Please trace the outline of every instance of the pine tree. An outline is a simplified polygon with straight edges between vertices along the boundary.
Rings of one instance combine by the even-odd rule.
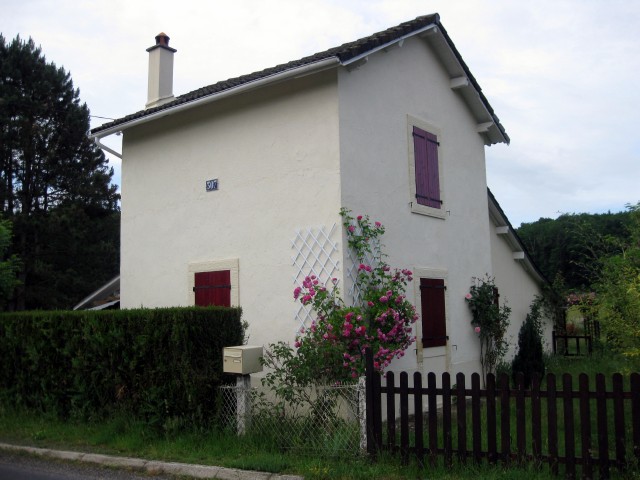
[[[0,34],[0,211],[13,225],[14,238],[10,252],[20,257],[23,265],[18,275],[20,284],[10,305],[11,309],[54,308],[67,308],[118,272],[119,242],[117,187],[110,184],[113,171],[108,166],[104,155],[87,136],[89,128],[89,111],[86,104],[82,104],[68,72],[47,60],[31,39],[24,41],[18,36],[9,43]],[[96,238],[95,232],[101,232],[104,236]]]

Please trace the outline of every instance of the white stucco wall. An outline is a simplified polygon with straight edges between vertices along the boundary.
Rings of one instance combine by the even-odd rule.
[[[237,298],[249,323],[249,343],[265,345],[278,340],[291,341],[300,324],[294,318],[299,306],[293,300],[294,277],[300,268],[292,265],[294,235],[302,229],[337,226],[333,238],[340,269],[334,273],[345,293],[347,258],[338,210],[343,206],[385,224],[387,231],[383,239],[390,266],[412,269],[417,275],[445,279],[448,345],[432,349],[422,349],[419,323],[415,348],[391,366],[395,370],[479,372],[479,342],[471,326],[471,316],[464,299],[474,276],[495,275],[502,296],[512,305],[529,304],[535,284],[502,247],[489,220],[483,138],[477,133],[476,122],[461,98],[450,87],[450,80],[423,39],[410,38],[399,48],[373,53],[366,64],[351,70],[341,67],[232,97],[127,130],[123,143],[121,301],[122,308],[191,305],[191,279],[198,266],[222,265],[237,269],[237,283],[232,273],[232,298]],[[437,217],[419,214],[412,210],[411,184],[412,142],[410,133],[413,123],[438,134],[441,189],[444,203]],[[415,280],[406,293],[419,307],[420,293]],[[219,179],[219,191],[205,192],[205,180]]]
[[[423,350],[418,339],[416,350],[393,364],[393,369],[463,372],[468,373],[479,370],[479,344],[470,325],[470,313],[464,299],[473,277],[492,273],[483,139],[476,131],[476,123],[463,101],[450,87],[450,79],[423,39],[409,38],[402,47],[370,55],[367,63],[354,71],[341,70],[339,75],[340,143],[342,178],[342,203],[356,214],[367,213],[387,226],[384,242],[390,265],[429,272],[446,277],[446,299],[448,344],[447,348]],[[441,188],[443,196],[442,218],[421,215],[412,212],[410,191],[409,156],[411,141],[409,130],[412,119],[424,122],[438,133]],[[419,305],[419,290],[411,285],[408,293]],[[418,327],[415,332],[420,340],[421,333]]]
[[[510,324],[507,334],[511,346],[505,357],[506,362],[511,360],[517,351],[518,334],[521,326],[530,310],[530,306],[535,296],[542,293],[541,287],[525,269],[522,263],[514,259],[514,250],[507,241],[506,236],[498,234],[496,228],[500,226],[491,221],[491,248],[493,263],[493,271],[500,296],[500,304],[506,303],[511,309]],[[544,319],[544,334],[545,350],[550,351],[552,325],[550,319]]]
[[[238,261],[239,302],[249,323],[250,343],[264,344],[278,340],[292,340],[297,326],[294,320],[292,249],[291,244],[297,228],[339,224],[340,184],[338,137],[338,113],[335,70],[227,99],[128,130],[124,136],[122,178],[122,219],[121,300],[123,308],[191,305],[189,267],[195,263]],[[205,180],[219,179],[219,191],[205,192]]]

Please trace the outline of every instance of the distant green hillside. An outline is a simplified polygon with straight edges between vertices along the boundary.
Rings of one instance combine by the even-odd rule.
[[[542,218],[535,222],[523,224],[516,230],[537,265],[549,280],[553,281],[557,274],[561,274],[568,289],[587,290],[595,282],[594,259],[619,253],[623,244],[627,243],[630,237],[631,214],[627,211],[618,213],[592,214],[587,213],[562,215],[556,219]]]

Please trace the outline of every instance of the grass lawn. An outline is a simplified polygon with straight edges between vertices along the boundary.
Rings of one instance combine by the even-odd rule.
[[[353,479],[399,479],[418,478],[441,479],[516,479],[521,480],[550,478],[550,473],[546,465],[539,469],[531,465],[519,467],[456,465],[450,470],[440,466],[421,470],[416,465],[400,466],[400,458],[382,456],[376,463],[364,457],[328,457],[290,452],[282,452],[266,437],[248,436],[241,438],[223,431],[210,431],[163,434],[152,433],[141,423],[125,416],[98,422],[61,421],[50,416],[0,408],[0,441],[31,446],[103,453],[151,459],[224,466],[234,468],[296,474],[312,479],[334,478]],[[637,371],[639,366],[617,356],[597,351],[591,358],[576,359],[552,358],[549,365],[549,371],[558,374],[567,372],[576,376],[583,372],[593,376],[601,372],[609,376],[616,371],[627,375],[632,371]],[[640,473],[634,468],[618,478],[640,479]],[[615,478],[617,474],[614,468],[611,475]]]

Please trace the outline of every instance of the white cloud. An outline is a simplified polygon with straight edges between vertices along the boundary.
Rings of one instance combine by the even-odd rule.
[[[488,182],[514,224],[564,212],[619,210],[627,203],[640,200],[636,182],[640,175],[640,148],[636,127],[640,122],[640,92],[635,86],[640,64],[640,37],[636,33],[640,18],[640,3],[621,0],[603,2],[588,0],[517,2],[510,0],[357,0],[346,2],[338,0],[239,0],[235,2],[185,0],[181,2],[137,0],[95,0],[91,2],[30,0],[21,2],[0,0],[3,17],[2,33],[9,39],[19,33],[40,43],[47,58],[68,69],[94,115],[117,117],[142,109],[146,100],[147,48],[153,44],[153,37],[162,30],[171,36],[171,45],[176,48],[174,91],[179,94],[222,80],[292,60],[372,33],[420,15],[439,12],[444,25],[512,138],[512,146],[493,146],[487,150]],[[120,143],[116,137],[106,142]]]

